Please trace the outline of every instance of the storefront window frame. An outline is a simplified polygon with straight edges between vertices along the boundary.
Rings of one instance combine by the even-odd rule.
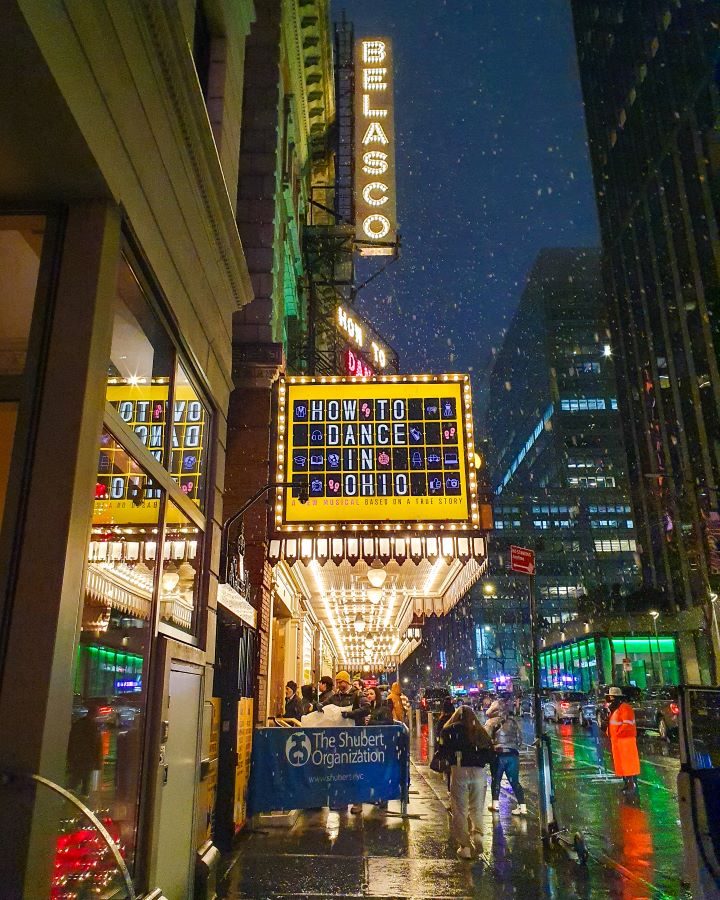
[[[168,465],[160,464],[110,403],[106,401],[104,425],[132,454],[158,483],[163,491],[160,520],[159,546],[164,546],[166,537],[165,506],[171,498],[203,534],[202,549],[197,587],[197,601],[192,635],[160,620],[160,574],[157,575],[153,596],[153,632],[192,646],[203,648],[208,613],[207,606],[212,548],[211,526],[215,499],[214,485],[216,472],[216,462],[209,450],[216,442],[218,417],[217,410],[197,373],[199,368],[195,357],[177,325],[171,317],[171,307],[140,250],[140,245],[126,220],[121,238],[118,265],[125,263],[129,267],[154,315],[164,330],[174,349],[174,362],[171,368],[163,450],[163,459]],[[182,366],[186,376],[206,410],[207,416],[205,444],[208,449],[204,502],[194,502],[187,497],[171,473],[170,466],[173,430],[172,415],[178,366]]]
[[[138,245],[125,222],[120,248],[118,266],[125,262],[136,281],[153,315],[163,330],[174,351],[174,358],[169,375],[165,433],[163,443],[164,471],[171,477],[171,456],[174,419],[174,407],[178,367],[181,366],[187,379],[205,409],[207,416],[204,444],[207,449],[207,467],[204,474],[204,497],[195,504],[208,522],[212,520],[213,486],[216,467],[209,451],[214,442],[217,420],[216,409],[197,375],[198,366],[194,355],[183,337],[180,329],[170,318],[168,312],[170,306],[159,287],[141,253],[134,248]],[[124,434],[132,431],[125,426]],[[144,448],[148,454],[150,449]]]
[[[113,436],[148,473],[162,491],[159,513],[158,548],[164,548],[167,531],[166,512],[167,504],[171,499],[175,504],[203,534],[203,545],[201,559],[193,629],[191,634],[160,619],[160,579],[163,568],[160,564],[154,578],[152,623],[153,635],[162,634],[185,644],[200,647],[205,619],[207,612],[202,601],[206,594],[206,588],[209,575],[208,568],[208,520],[195,503],[188,499],[172,476],[144,446],[134,432],[129,430],[113,405],[106,403],[104,426]]]
[[[5,608],[13,592],[22,540],[21,530],[15,527],[22,515],[24,501],[27,496],[31,466],[30,459],[42,398],[45,352],[49,337],[55,300],[55,291],[62,249],[66,217],[64,210],[51,206],[0,204],[0,217],[16,216],[41,217],[46,219],[27,346],[26,364],[23,373],[16,375],[0,376],[0,400],[17,406],[6,497],[0,521],[0,596],[0,668],[5,654],[4,636],[8,633],[2,626],[10,612]],[[36,365],[28,365],[32,359]]]

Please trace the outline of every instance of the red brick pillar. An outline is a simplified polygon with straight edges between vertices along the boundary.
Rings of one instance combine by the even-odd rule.
[[[282,348],[277,345],[248,345],[247,350],[258,358],[264,350],[265,360],[238,365],[235,377],[235,389],[231,396],[229,410],[223,515],[227,518],[260,488],[272,482],[276,476],[275,468],[274,407],[273,385],[283,367]],[[257,612],[259,650],[255,694],[256,721],[264,721],[270,660],[268,655],[271,626],[272,572],[267,560],[270,516],[275,495],[271,490],[248,510],[244,518],[246,545],[245,563],[254,594],[253,604]]]

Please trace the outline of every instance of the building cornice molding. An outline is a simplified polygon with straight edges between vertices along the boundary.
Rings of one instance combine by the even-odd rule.
[[[197,187],[202,205],[217,253],[226,275],[235,304],[235,309],[239,309],[252,299],[253,291],[231,201],[226,186],[206,109],[198,89],[197,76],[190,56],[179,16],[170,14],[174,8],[174,4],[146,3],[136,0],[133,6],[140,33],[144,35],[153,52],[147,55],[158,74],[158,84],[162,85],[179,130],[179,142],[184,150]]]

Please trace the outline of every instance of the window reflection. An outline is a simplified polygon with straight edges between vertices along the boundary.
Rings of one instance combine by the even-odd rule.
[[[3,519],[7,488],[12,483],[10,469],[21,397],[23,392],[23,377],[31,368],[27,364],[30,335],[35,303],[46,222],[45,216],[25,215],[2,215],[0,219],[0,378],[4,379],[3,400],[0,404],[0,526]]]
[[[204,509],[209,415],[205,406],[182,365],[178,364],[176,371],[173,410],[173,427],[170,468],[170,472],[185,494]]]
[[[167,416],[167,405],[174,362],[174,347],[148,301],[127,260],[122,257],[119,266],[113,316],[113,330],[107,389],[107,399],[117,410],[123,420],[160,463],[164,465],[164,451]]]
[[[15,216],[0,216],[0,375],[21,375],[25,370],[27,351],[34,306],[46,220],[43,216],[19,215]]]
[[[123,854],[132,869],[136,843],[143,740],[147,710],[147,676],[152,628],[152,602],[158,555],[157,551],[160,492],[144,471],[109,432],[102,433],[92,529],[88,550],[88,563],[80,635],[74,666],[74,693],[71,728],[67,752],[67,786],[100,816],[120,845]],[[88,826],[69,803],[62,818],[54,876],[54,898],[102,895],[113,875],[102,862],[102,843],[84,838]]]
[[[199,528],[173,503],[169,501],[166,512],[166,529],[163,565],[160,588],[160,620],[188,632],[194,631],[201,560],[202,534]]]

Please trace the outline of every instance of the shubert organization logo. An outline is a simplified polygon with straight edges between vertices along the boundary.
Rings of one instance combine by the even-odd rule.
[[[285,754],[288,761],[292,766],[297,767],[303,766],[309,761],[311,754],[311,743],[309,737],[302,732],[295,732],[288,737],[285,746]]]

